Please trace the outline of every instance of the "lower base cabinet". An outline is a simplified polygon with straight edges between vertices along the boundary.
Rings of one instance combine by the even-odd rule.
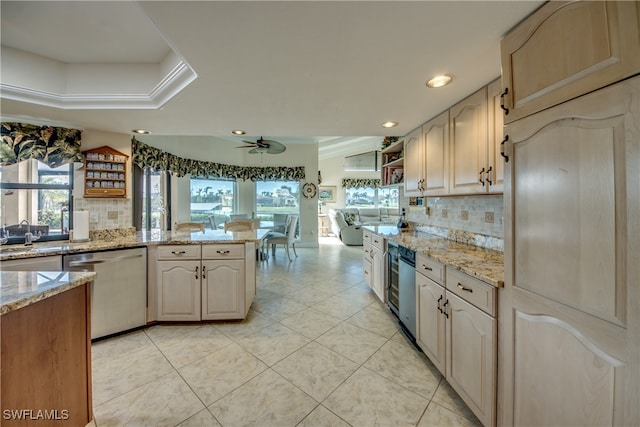
[[[241,244],[180,245],[166,245],[158,247],[156,266],[156,297],[157,301],[156,320],[163,321],[190,321],[244,319],[255,296],[255,245],[251,243]]]
[[[496,426],[497,366],[497,320],[494,316],[495,312],[495,288],[464,274],[446,267],[445,288],[417,270],[416,275],[416,304],[417,322],[416,342],[431,361],[445,377],[448,382],[485,426]],[[436,270],[428,265],[429,271]],[[470,302],[480,305],[481,309]]]

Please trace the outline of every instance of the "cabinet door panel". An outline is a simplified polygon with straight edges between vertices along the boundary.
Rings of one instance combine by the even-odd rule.
[[[372,289],[379,299],[384,303],[386,302],[384,288],[384,272],[385,270],[384,255],[383,251],[377,248],[372,248],[373,255],[371,269],[372,267]]]
[[[510,112],[504,119],[510,122],[615,82],[637,73],[640,66],[640,42],[638,36],[638,2],[585,1],[581,2],[549,2],[537,11],[502,40],[502,65],[504,85],[510,90],[507,99]]]
[[[446,111],[428,122],[422,128],[425,153],[425,182],[424,186],[426,195],[446,195],[448,192],[449,168],[449,111]]]
[[[421,195],[421,181],[423,178],[423,166],[424,168],[421,128],[419,128],[406,136],[405,140],[404,179],[405,185],[405,195]]]
[[[450,145],[451,165],[450,194],[476,193],[486,192],[480,179],[485,180],[485,174],[487,162],[487,91],[485,87],[459,103],[450,109]]]
[[[226,260],[222,261],[203,261],[203,265],[204,275],[202,281],[202,320],[230,319],[240,319],[244,317],[244,286],[245,280],[244,261],[240,260]]]
[[[162,261],[157,263],[157,275],[156,280],[159,287],[158,294],[158,320],[200,320],[200,261]]]
[[[489,316],[451,293],[447,292],[448,307],[447,311],[449,315],[446,326],[448,354],[446,366],[446,377],[451,386],[457,391],[475,414],[486,426],[495,425],[497,358],[496,346],[497,342],[497,320]]]
[[[438,308],[444,303],[444,288],[418,272],[416,275],[417,304],[416,311],[418,317],[417,326],[416,341],[420,347],[440,372],[445,376],[446,357],[446,331],[445,327],[446,321],[445,317]]]

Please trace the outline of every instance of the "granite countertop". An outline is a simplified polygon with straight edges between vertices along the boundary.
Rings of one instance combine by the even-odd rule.
[[[138,232],[133,235],[121,236],[113,236],[105,240],[94,240],[87,242],[54,241],[50,242],[35,243],[29,247],[22,245],[9,245],[0,247],[0,260],[6,260],[32,258],[41,256],[58,255],[116,249],[139,247],[156,244],[166,244],[237,243],[260,242],[269,229],[259,229],[254,231],[232,232],[225,232],[221,230],[205,230],[205,232]]]
[[[10,271],[6,272],[0,272],[0,315],[4,315],[8,313],[61,293],[89,282],[93,281],[97,274],[93,272],[75,272],[53,271],[25,272],[19,271]]]
[[[421,253],[493,286],[498,287],[504,287],[504,254],[499,251],[487,249],[465,243],[461,243],[442,237],[419,231],[409,230],[400,232],[395,226],[384,225],[386,226],[365,226],[365,228],[389,240]]]

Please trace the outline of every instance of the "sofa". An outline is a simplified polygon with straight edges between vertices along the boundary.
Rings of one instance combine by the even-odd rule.
[[[328,213],[332,233],[336,236],[346,245],[360,246],[363,245],[363,235],[361,227],[365,225],[396,224],[399,217],[399,208],[345,208],[343,209],[330,209]]]

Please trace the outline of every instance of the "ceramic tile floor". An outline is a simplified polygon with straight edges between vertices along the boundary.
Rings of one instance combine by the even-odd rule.
[[[117,426],[278,426],[480,426],[479,422],[424,355],[413,348],[398,329],[397,321],[386,307],[380,303],[362,280],[362,247],[346,247],[327,237],[318,248],[299,248],[299,257],[290,263],[280,247],[275,257],[258,267],[258,292],[246,321],[192,325],[159,325],[93,344],[93,391],[95,423],[98,427]]]

